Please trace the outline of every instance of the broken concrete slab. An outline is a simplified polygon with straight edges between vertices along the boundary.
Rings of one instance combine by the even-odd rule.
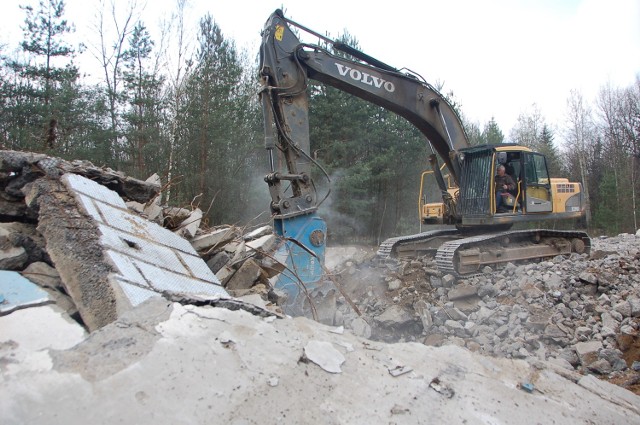
[[[50,370],[52,365],[50,356],[45,350],[65,350],[73,347],[83,341],[87,336],[85,329],[76,322],[68,317],[61,309],[54,305],[45,305],[15,311],[5,316],[0,317],[0,361],[2,373],[0,377],[0,383],[8,384],[14,380],[14,376],[19,376],[27,371],[34,373]],[[0,414],[3,418],[3,423],[12,423],[6,411],[0,407]]]
[[[330,342],[310,340],[304,348],[304,353],[307,359],[316,364],[324,370],[331,373],[341,373],[342,371],[340,367],[346,360],[342,353],[335,348]]]
[[[202,211],[198,208],[197,208],[190,212],[189,216],[184,219],[178,228],[175,233],[185,238],[190,239],[194,237],[200,226],[201,221],[203,217]]]
[[[261,237],[273,234],[273,227],[269,225],[265,226],[262,226],[244,235],[243,237],[245,241],[249,241],[261,238]]]
[[[434,423],[557,423],[640,424],[640,398],[605,382],[584,382],[579,385],[549,370],[540,370],[523,361],[489,358],[452,345],[436,348],[414,343],[372,344],[347,332],[341,335],[330,332],[330,328],[303,318],[276,320],[254,316],[244,311],[172,304],[169,318],[150,313],[146,321],[111,324],[101,329],[96,338],[86,340],[73,348],[51,353],[41,352],[43,367],[35,371],[20,361],[12,366],[12,379],[0,380],[0,411],[6,423],[50,424],[53,416],[57,422],[72,425],[90,423],[146,423],[152,411],[155,425],[211,422],[211,411],[218,423],[253,423],[273,419],[273,423],[423,423],[425,418]],[[328,342],[345,358],[340,374],[329,374],[315,364],[300,361],[304,348],[312,341]],[[409,372],[394,377],[388,372],[399,365]],[[524,381],[532,383],[534,391],[530,393],[518,388]],[[122,339],[122,331],[139,331]],[[291,408],[292,399],[304,409]],[[434,384],[447,390],[445,394],[434,388]],[[132,349],[144,354],[132,357]],[[92,353],[99,356],[99,361],[92,361]],[[400,418],[398,406],[403,406]]]
[[[186,240],[157,225],[139,217],[128,210],[123,199],[116,193],[90,180],[75,174],[65,174],[60,181],[41,179],[33,183],[34,198],[39,206],[40,218],[38,229],[45,237],[48,251],[62,279],[65,288],[76,304],[83,320],[90,330],[95,330],[115,320],[118,316],[151,297],[159,296],[164,292],[192,292],[213,295],[228,296],[215,276]]]
[[[210,251],[231,241],[239,235],[237,228],[233,227],[224,227],[222,228],[215,229],[204,234],[198,235],[191,239],[190,241],[193,247],[197,251]]]
[[[75,161],[69,162],[60,158],[50,157],[46,155],[27,152],[2,150],[0,154],[0,172],[6,173],[4,180],[7,185],[15,185],[12,191],[17,193],[30,182],[45,175],[56,179],[65,173],[71,173],[83,176],[104,186],[116,192],[127,200],[131,200],[144,203],[157,196],[160,190],[160,185],[135,179],[106,167],[97,167],[88,161]]]
[[[46,263],[42,262],[33,262],[22,271],[22,275],[31,281],[43,287],[60,290],[64,288],[59,274],[57,270]]]
[[[277,237],[273,234],[269,234],[260,237],[256,239],[246,242],[246,248],[251,251],[253,251],[259,255],[263,253],[269,253],[273,251],[275,246],[277,242]]]
[[[251,288],[262,275],[262,270],[259,264],[254,259],[248,258],[242,265],[233,275],[227,283],[225,287],[229,290],[242,290]]]
[[[23,247],[14,247],[10,246],[5,248],[0,248],[0,269],[5,270],[22,270],[27,262],[28,258],[28,255],[26,251]]]
[[[49,297],[48,293],[15,271],[0,270],[0,315],[4,315],[9,313],[18,309],[50,303],[53,300]]]

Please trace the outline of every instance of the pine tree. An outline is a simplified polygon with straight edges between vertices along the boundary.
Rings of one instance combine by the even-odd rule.
[[[125,98],[128,105],[123,117],[126,124],[125,134],[129,147],[127,156],[130,162],[131,172],[136,175],[144,177],[151,172],[161,171],[158,167],[166,168],[166,162],[162,158],[162,151],[165,146],[162,142],[161,124],[162,120],[162,100],[161,95],[163,80],[149,65],[154,44],[146,28],[142,22],[138,22],[134,28],[129,39],[129,48],[125,51],[123,56],[124,68],[123,77],[125,88]],[[156,169],[150,170],[146,169],[150,163]]]
[[[493,117],[485,124],[484,129],[481,136],[484,144],[500,144],[504,142],[504,136],[497,123]]]
[[[60,134],[65,132],[65,127],[70,117],[66,112],[69,108],[69,102],[73,102],[79,95],[79,90],[76,84],[79,75],[78,70],[73,64],[74,51],[64,39],[65,35],[73,32],[73,27],[63,18],[65,5],[64,0],[41,0],[37,10],[30,6],[21,6],[27,15],[23,29],[25,38],[20,47],[27,57],[25,61],[11,60],[8,65],[17,77],[13,88],[16,98],[14,112],[20,113],[20,105],[29,105],[30,117],[17,118],[15,124],[22,127],[22,131],[18,130],[14,133],[20,138],[19,145],[24,148],[51,150],[56,149],[61,152]]]
[[[558,177],[565,176],[566,172],[563,168],[559,153],[554,143],[554,135],[550,128],[544,123],[537,145],[537,150],[546,157],[546,160],[549,173],[551,177]]]

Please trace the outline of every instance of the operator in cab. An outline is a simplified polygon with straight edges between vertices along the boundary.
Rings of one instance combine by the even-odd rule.
[[[511,192],[517,187],[513,179],[510,175],[506,174],[505,165],[501,164],[497,168],[497,175],[495,176],[496,196],[496,213],[508,212],[508,202],[505,198],[513,196]]]

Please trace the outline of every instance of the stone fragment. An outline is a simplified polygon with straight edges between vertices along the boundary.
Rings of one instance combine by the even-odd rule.
[[[59,273],[56,269],[43,262],[36,262],[30,264],[22,273],[22,275],[31,281],[41,286],[56,289],[64,289]]]
[[[250,289],[258,280],[262,274],[262,270],[259,264],[254,259],[248,258],[242,265],[233,275],[226,284],[225,288],[232,290]]]
[[[217,278],[220,282],[222,286],[226,286],[228,282],[234,274],[235,274],[236,270],[227,264],[226,264],[215,273],[215,274]]]
[[[630,306],[630,313],[631,317],[640,317],[640,298],[629,297],[627,300]]]
[[[622,302],[615,304],[613,308],[616,312],[620,313],[623,317],[631,317],[632,312],[631,305],[628,301],[622,301]]]
[[[598,341],[589,341],[587,342],[580,342],[575,345],[575,350],[582,365],[587,366],[594,362],[600,357],[598,356],[599,352],[603,347],[602,342]]]
[[[259,260],[260,266],[268,279],[272,278],[285,270],[286,265],[269,256],[265,256]]]
[[[244,240],[247,241],[255,240],[264,236],[271,235],[273,234],[273,230],[272,226],[268,225],[257,228],[243,236]]]
[[[418,300],[414,305],[414,309],[418,315],[423,325],[423,330],[428,331],[433,324],[433,319],[429,310],[429,304],[423,300]]]
[[[190,212],[189,216],[183,220],[179,227],[174,232],[179,235],[188,239],[191,239],[196,236],[196,232],[198,231],[203,215],[202,211],[198,208],[197,208]]]
[[[477,296],[477,288],[473,286],[467,286],[459,285],[449,290],[448,295],[449,300],[453,301],[455,300],[467,298]]]
[[[402,307],[398,305],[393,305],[386,309],[383,313],[379,315],[374,318],[377,322],[384,326],[390,327],[397,326],[401,326],[413,322],[413,317],[407,310]]]
[[[340,373],[342,372],[340,367],[346,360],[342,353],[333,347],[333,346],[330,342],[322,341],[312,340],[308,342],[304,348],[304,353],[307,359],[308,359],[319,366],[326,371],[332,373]]]
[[[190,242],[194,249],[200,252],[214,250],[229,242],[239,235],[236,227],[224,227],[222,228],[215,229],[204,234],[198,235],[191,239]]]
[[[607,361],[603,359],[599,359],[592,362],[587,365],[587,368],[591,371],[599,374],[604,375],[611,373],[613,369],[612,368],[611,364]]]
[[[454,276],[450,274],[445,274],[441,279],[442,286],[449,288],[450,287],[454,284],[456,279],[455,276]]]
[[[275,234],[268,234],[253,240],[247,241],[245,245],[248,250],[257,253],[258,257],[265,255],[269,255],[273,251],[278,239]]]
[[[508,335],[509,331],[509,326],[507,325],[502,325],[495,331],[495,335],[500,338],[504,338]]]
[[[212,270],[212,272],[216,273],[232,259],[225,251],[220,251],[211,258],[206,262],[207,266]]]
[[[362,317],[358,317],[352,321],[350,327],[354,335],[365,338],[370,338],[372,333],[371,327]]]
[[[400,289],[402,286],[402,281],[399,279],[392,279],[388,284],[388,290],[390,291],[394,291]]]
[[[22,270],[24,267],[28,259],[28,255],[26,251],[23,247],[12,247],[11,246],[0,250],[0,269],[5,270]]]
[[[580,281],[592,285],[597,285],[598,281],[598,279],[596,275],[592,273],[586,272],[582,272],[579,276]]]

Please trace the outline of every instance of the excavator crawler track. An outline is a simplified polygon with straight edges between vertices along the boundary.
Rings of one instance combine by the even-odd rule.
[[[379,246],[378,257],[384,259],[392,257],[404,258],[409,257],[434,256],[439,271],[461,277],[468,277],[482,273],[483,267],[502,263],[541,259],[574,253],[589,253],[591,245],[590,239],[586,232],[549,230],[545,229],[507,231],[471,236],[454,229],[443,229],[388,239]]]
[[[571,231],[542,230],[538,229],[503,232],[497,234],[481,235],[446,242],[438,249],[435,257],[438,269],[443,272],[453,274],[459,277],[467,277],[481,273],[483,267],[508,262],[540,259],[575,253],[589,253],[591,245],[589,236],[585,232]]]
[[[457,229],[440,229],[412,235],[390,238],[380,244],[377,253],[378,257],[384,259],[392,257],[417,257],[421,255],[429,254],[433,256],[437,250],[444,242],[462,237]]]

